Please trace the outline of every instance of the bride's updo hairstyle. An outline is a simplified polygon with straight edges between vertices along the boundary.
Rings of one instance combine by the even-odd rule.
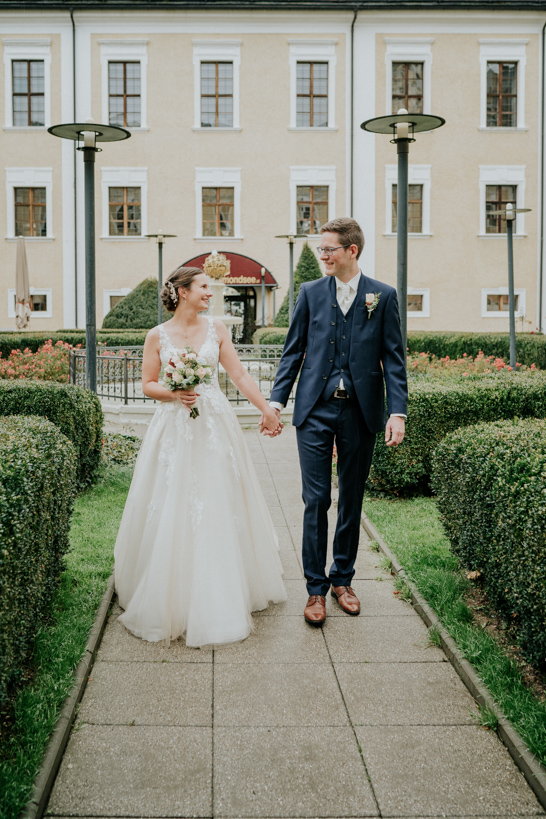
[[[202,269],[195,267],[187,267],[181,266],[171,273],[164,285],[161,291],[161,299],[165,309],[169,312],[174,313],[178,304],[178,288],[189,289],[194,278],[204,272]]]

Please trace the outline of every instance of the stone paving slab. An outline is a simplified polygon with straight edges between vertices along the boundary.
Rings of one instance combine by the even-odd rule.
[[[96,662],[109,661],[141,662],[145,661],[157,663],[168,662],[212,663],[213,652],[210,648],[197,649],[187,648],[183,640],[178,640],[172,643],[167,647],[141,640],[128,632],[121,623],[117,623],[117,617],[115,616],[110,619],[104,635]]]
[[[333,617],[326,620],[323,631],[333,662],[351,662],[356,663],[383,662],[446,662],[445,655],[440,649],[429,645],[427,629],[418,617],[390,616],[360,617],[342,618]]]
[[[254,629],[249,638],[242,642],[217,648],[214,653],[215,664],[226,663],[275,663],[330,663],[330,659],[321,629],[308,626],[301,615],[297,617],[254,617]]]

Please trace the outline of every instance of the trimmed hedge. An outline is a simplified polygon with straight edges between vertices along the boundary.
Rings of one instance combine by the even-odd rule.
[[[63,556],[69,548],[69,525],[76,485],[77,461],[74,446],[53,423],[38,417],[0,418],[0,710],[4,709],[13,690],[22,680],[36,634],[48,610],[63,568]]]
[[[74,445],[78,459],[77,476],[77,488],[84,488],[95,481],[101,455],[103,416],[101,405],[96,395],[82,387],[54,382],[21,380],[17,381],[0,381],[0,416],[23,415],[42,416],[53,422]]]
[[[261,334],[258,339],[257,343],[265,345],[276,344],[284,345],[288,329],[281,328],[277,328],[277,329]]]
[[[80,330],[59,330],[61,331],[46,333],[42,332],[36,333],[0,333],[0,354],[6,359],[14,349],[23,351],[28,348],[34,353],[49,339],[54,344],[60,340],[69,344],[74,347],[78,345],[85,348],[86,343],[85,332]],[[106,346],[143,346],[147,332],[139,329],[127,330],[112,330],[107,331],[97,330],[97,342]]]
[[[466,568],[480,571],[484,585],[493,602],[509,622],[516,625],[519,642],[526,657],[536,667],[546,669],[546,421],[526,419],[482,424],[459,430],[447,436],[436,449],[433,460],[433,484],[444,527],[451,542],[453,550]]]
[[[408,418],[405,439],[400,447],[386,447],[382,434],[378,434],[369,481],[374,488],[397,494],[405,494],[428,490],[432,466],[433,451],[445,435],[459,428],[485,421],[493,421],[518,417],[546,418],[546,373],[523,373],[503,372],[464,380],[417,378],[409,380]]]
[[[447,356],[451,358],[460,358],[464,353],[475,358],[481,350],[487,356],[492,355],[503,359],[508,362],[510,358],[508,333],[463,333],[417,332],[413,331],[408,333],[407,347],[410,353],[429,352],[440,358]],[[540,369],[546,369],[546,336],[542,334],[516,333],[516,344],[517,362],[530,366],[534,363]]]

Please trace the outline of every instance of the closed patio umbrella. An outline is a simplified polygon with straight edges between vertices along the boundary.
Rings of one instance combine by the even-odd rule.
[[[23,330],[28,328],[30,321],[30,302],[29,279],[25,245],[23,236],[19,236],[17,243],[16,266],[16,308],[15,312],[16,322],[16,326],[18,330]]]

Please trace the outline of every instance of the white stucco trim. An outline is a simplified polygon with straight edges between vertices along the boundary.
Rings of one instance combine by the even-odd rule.
[[[25,241],[32,241],[54,238],[52,220],[53,210],[52,206],[53,168],[6,168],[7,226],[6,238],[16,239],[15,231],[14,192],[15,187],[44,187],[46,191],[46,237],[25,237]]]
[[[102,227],[101,240],[112,240],[126,242],[143,240],[145,235],[148,231],[147,224],[147,168],[117,167],[119,168],[103,167],[101,177],[102,215]],[[141,187],[141,234],[133,236],[109,236],[109,187]]]
[[[297,62],[328,62],[328,121],[327,128],[332,129],[336,128],[335,117],[335,70],[337,62],[336,47],[338,40],[330,39],[289,39],[290,91],[290,119],[289,126],[290,130],[306,130],[321,131],[327,129],[308,127],[300,129],[297,125]]]
[[[241,168],[195,168],[196,221],[196,227],[195,240],[210,240],[216,237],[204,237],[202,223],[202,187],[234,187],[234,237],[218,237],[223,240],[241,240]]]
[[[336,210],[336,166],[294,166],[290,168],[290,232],[295,235],[297,231],[297,186],[328,186],[328,220],[335,218]]]
[[[415,288],[407,286],[407,295],[422,295],[422,311],[407,311],[407,319],[416,318],[430,318],[430,288]]]
[[[487,61],[509,61],[518,63],[517,76],[517,129],[525,129],[525,78],[526,56],[526,44],[530,41],[527,39],[480,39],[480,129],[505,131],[514,130],[510,128],[505,129],[499,126],[489,129],[486,124],[487,102]]]
[[[53,314],[52,295],[52,288],[41,288],[29,287],[30,296],[37,295],[45,295],[46,297],[47,311],[31,311],[31,320],[42,318],[52,318]],[[8,291],[8,318],[15,319],[15,306],[16,290],[10,288]]]
[[[201,127],[201,62],[231,62],[233,66],[233,129],[223,127],[221,131],[240,130],[240,77],[241,55],[241,40],[203,40],[193,39],[194,92],[194,130],[205,131],[213,131],[218,129],[206,127]]]
[[[516,185],[516,208],[523,208],[525,200],[525,165],[517,166],[503,166],[495,165],[485,166],[479,165],[479,174],[479,236],[484,237],[501,236],[505,234],[492,234],[486,233],[486,185]],[[524,214],[517,214],[515,222],[514,236],[525,236],[524,223]]]
[[[430,222],[431,214],[431,165],[409,165],[408,172],[408,184],[422,184],[423,190],[422,231],[419,233],[409,233],[409,236],[424,237],[428,238],[432,235]],[[396,233],[392,231],[392,186],[398,183],[398,172],[397,165],[385,165],[385,236],[390,237],[396,237]]]
[[[99,39],[100,49],[101,73],[102,108],[102,122],[109,123],[108,65],[112,61],[124,61],[139,62],[141,67],[141,122],[139,127],[129,127],[130,132],[147,129],[147,65],[148,61],[147,52],[148,39]]]
[[[431,48],[434,38],[393,38],[385,37],[386,47],[385,58],[386,68],[386,102],[385,115],[392,115],[392,62],[423,62],[423,114],[430,114],[431,106],[432,52]]]
[[[27,39],[15,38],[3,38],[4,50],[5,84],[5,128],[19,130],[13,123],[12,78],[12,68],[11,64],[13,60],[44,60],[44,114],[45,122],[43,126],[26,126],[21,130],[43,130],[51,125],[51,82],[50,78],[51,58],[51,42],[49,38],[31,38]]]
[[[500,287],[498,288],[482,288],[481,295],[481,314],[482,318],[500,318],[509,319],[509,311],[487,311],[487,299],[488,295],[509,295],[508,287]],[[518,309],[515,313],[515,318],[521,318],[526,316],[526,288],[520,289],[515,288],[513,293],[518,296]]]

